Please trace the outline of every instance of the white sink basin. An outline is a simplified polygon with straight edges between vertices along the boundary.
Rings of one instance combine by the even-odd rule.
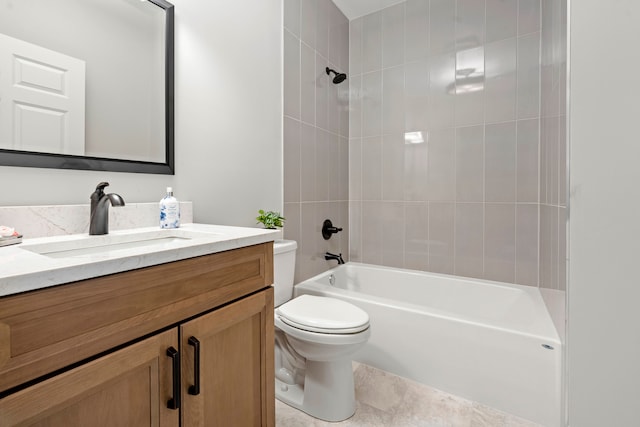
[[[53,258],[60,258],[90,256],[95,255],[108,256],[118,254],[114,252],[139,248],[148,248],[155,251],[165,248],[172,248],[192,240],[204,238],[210,239],[215,237],[218,233],[199,232],[176,229],[170,230],[159,230],[140,232],[134,232],[96,236],[85,235],[77,236],[69,240],[53,241],[44,243],[24,244],[20,247],[26,250]]]

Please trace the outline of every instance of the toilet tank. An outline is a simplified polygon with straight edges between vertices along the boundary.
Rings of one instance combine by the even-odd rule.
[[[276,307],[288,301],[292,298],[293,291],[297,242],[292,240],[274,240],[274,291],[275,295],[274,304]]]

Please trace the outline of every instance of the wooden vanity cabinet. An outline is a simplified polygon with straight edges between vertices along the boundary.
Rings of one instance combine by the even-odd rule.
[[[180,325],[184,389],[187,393],[182,402],[182,425],[191,427],[228,426],[254,426],[275,425],[275,414],[273,340],[273,288],[262,292]],[[198,341],[199,353],[197,358],[193,339]],[[196,376],[196,359],[199,359],[199,371]]]
[[[0,299],[0,391],[5,391],[0,399],[0,426],[95,426],[100,427],[127,426],[274,426],[273,291],[272,243],[263,244],[32,292]],[[24,352],[26,338],[19,334],[34,331],[35,325],[47,325],[55,337],[31,344]],[[65,324],[63,313],[92,313],[91,306],[96,317],[109,313],[108,320],[86,320],[90,327],[72,319]],[[67,343],[71,350],[82,348],[77,341],[95,333],[109,343],[107,348],[97,339],[88,340],[93,353],[87,358],[86,350],[68,351],[63,344]],[[28,386],[12,387],[17,378],[30,382]],[[84,288],[92,284],[104,287],[90,293]],[[120,335],[115,332],[116,326],[127,327]],[[127,300],[125,306],[113,304]],[[68,368],[58,366],[61,360]]]
[[[165,354],[169,347],[177,348],[178,336],[176,329],[159,334],[22,390],[6,397],[0,401],[0,426],[62,427],[67,426],[119,427],[140,426],[157,426],[166,427],[178,425],[179,412],[167,408],[165,399],[172,394],[172,365]]]

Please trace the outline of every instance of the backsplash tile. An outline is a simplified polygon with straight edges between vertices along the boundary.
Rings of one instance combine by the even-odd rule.
[[[301,19],[300,26],[300,39],[313,49],[315,49],[316,43],[317,10],[317,0],[300,0]],[[293,5],[288,2],[283,7],[289,8]],[[285,15],[292,13],[290,12],[285,12]]]
[[[425,59],[429,54],[429,0],[407,0],[405,3],[405,61],[408,62]]]
[[[518,35],[522,35],[540,30],[541,13],[540,12],[540,0],[518,0]]]
[[[301,124],[299,121],[289,117],[285,117],[283,129],[283,160],[284,174],[290,178],[284,181],[284,199],[290,202],[299,202],[301,190],[301,148],[300,144],[301,132]]]
[[[483,254],[484,248],[484,204],[480,203],[456,203],[455,208],[455,230],[454,253],[455,257],[454,272],[457,275],[473,277],[484,277],[484,258]]]
[[[382,140],[381,136],[376,136],[362,139],[362,200],[382,200],[382,160]]]
[[[517,180],[516,200],[519,202],[532,202],[534,203],[538,201],[539,146],[539,119],[529,119],[517,121],[517,148],[516,146],[517,160],[516,168],[517,174],[516,182]]]
[[[382,18],[381,13],[366,15],[362,20],[362,34],[361,38],[362,42],[362,50],[361,54],[362,62],[362,73],[365,73],[381,69],[382,67]]]
[[[353,79],[353,76],[362,75],[362,65],[363,43],[363,36],[362,32],[363,26],[363,20],[358,19],[349,23],[349,39],[348,43],[349,47],[348,51],[349,59],[349,69]]]
[[[456,19],[455,12],[456,2],[451,0],[430,0],[430,20],[429,27],[430,55],[436,55],[441,53],[454,51],[455,47],[455,23]]]
[[[399,201],[404,199],[404,195],[405,147],[404,139],[402,133],[383,135],[382,146],[382,159],[385,159],[382,163],[382,199],[390,201]]]
[[[301,65],[300,88],[300,120],[311,125],[315,125],[316,115],[316,76],[318,75],[316,65],[316,55],[314,50],[306,44],[302,42],[301,47]],[[290,108],[285,106],[284,109],[286,112]]]
[[[405,64],[404,69],[404,129],[411,131],[420,131],[426,134],[429,128],[429,61],[425,58],[418,61]]]
[[[456,0],[455,41],[457,52],[483,45],[485,41],[485,0]]]
[[[430,70],[429,73],[430,82],[429,103],[429,126],[431,130],[450,128],[454,127],[455,111],[455,98],[456,68],[455,64],[456,56],[453,52],[446,54],[429,57]]]
[[[516,126],[516,122],[512,121],[503,123],[487,125],[485,131],[485,202],[515,202],[516,198],[516,169],[517,165],[516,158],[517,145]]]
[[[486,41],[491,42],[517,36],[518,22],[517,16],[518,10],[518,0],[486,0],[486,18],[487,22]]]
[[[456,200],[466,202],[482,202],[484,199],[484,176],[485,152],[490,151],[485,146],[483,126],[471,126],[471,127],[456,128],[456,153],[455,166],[456,174],[455,180],[456,186]]]
[[[284,32],[284,60],[288,62],[284,66],[283,91],[285,111],[285,115],[299,119],[300,117],[300,44],[295,35],[286,30]]]
[[[540,33],[537,32],[528,34],[517,39],[517,101],[517,118],[531,118],[539,117],[540,113],[540,67],[539,63],[540,47]]]
[[[516,257],[515,274],[515,283],[534,286],[537,286],[539,282],[538,276],[539,272],[538,265],[539,227],[539,207],[537,203],[533,204],[516,204],[516,240],[515,253]]]
[[[451,202],[429,202],[428,212],[429,216],[428,220],[429,226],[428,246],[429,258],[428,270],[439,273],[454,274],[454,263],[455,255],[454,251],[455,221],[455,203]]]
[[[485,89],[486,111],[485,119],[487,123],[511,120],[515,118],[517,93],[516,52],[517,42],[515,38],[511,38],[487,44],[485,49],[486,77]]]
[[[428,146],[429,153],[428,158],[428,176],[427,180],[428,194],[428,200],[433,201],[455,201],[456,184],[455,177],[456,173],[455,164],[456,160],[455,143],[455,129],[451,128],[437,131],[431,131],[428,135],[429,139]]]
[[[484,266],[484,275],[487,279],[511,283],[515,282],[516,258],[516,207],[515,203],[487,203],[485,206],[485,219]]]
[[[363,137],[377,136],[381,134],[383,121],[382,110],[382,70],[363,74],[362,79],[362,87],[361,91],[362,101],[362,128],[361,133]]]
[[[455,88],[448,88],[448,91],[455,93],[455,122],[456,126],[463,126],[483,123],[485,115],[485,51],[483,46],[466,49],[457,51],[456,55]]]
[[[329,40],[329,2],[316,0],[316,43],[315,47],[318,54],[325,58],[328,58]]]
[[[385,8],[382,12],[382,68],[392,67],[403,64],[405,61],[404,57],[405,29],[404,23],[405,15],[405,3],[401,3]]]
[[[283,16],[284,27],[288,30],[294,35],[299,38],[300,36],[300,4],[301,0],[284,0],[284,18]]]
[[[90,207],[89,203],[79,205],[25,206],[16,206],[0,207],[0,225],[6,225],[14,228],[26,238],[48,237],[60,235],[79,234],[88,233],[89,229]],[[118,230],[145,227],[159,226],[159,210],[158,203],[128,203],[124,206],[109,209],[109,230]],[[180,202],[181,223],[193,223],[193,207],[192,202]]]
[[[404,67],[402,65],[382,70],[382,134],[399,133],[404,133],[405,124],[404,101],[404,94],[405,76]]]
[[[417,202],[413,203],[406,203],[404,213],[404,233],[405,237],[404,246],[404,267],[419,270],[427,270],[429,266],[429,206],[427,202]]]

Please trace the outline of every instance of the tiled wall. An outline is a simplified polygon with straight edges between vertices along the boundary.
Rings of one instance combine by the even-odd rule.
[[[540,80],[540,0],[409,0],[350,22],[350,94],[349,155],[350,259],[354,261],[432,271],[532,285],[538,285],[539,142]]]
[[[326,66],[348,74],[348,35],[349,22],[331,0],[284,0],[284,215],[287,219],[284,229],[284,237],[298,241],[296,269],[296,283],[334,266],[336,261],[327,262],[324,258],[324,252],[342,253],[344,258],[348,260],[348,133],[349,129],[348,92],[348,80],[336,86],[325,72]],[[331,219],[335,226],[344,228],[342,232],[325,241],[320,232],[324,219]]]
[[[567,160],[566,121],[567,12],[567,0],[542,0],[541,83],[541,95],[540,182],[540,287],[566,291],[566,232],[567,210],[566,168]]]
[[[566,312],[567,240],[567,166],[566,92],[567,50],[567,0],[541,0],[541,124],[540,147],[540,244],[539,283],[541,293],[561,339],[565,338]]]

